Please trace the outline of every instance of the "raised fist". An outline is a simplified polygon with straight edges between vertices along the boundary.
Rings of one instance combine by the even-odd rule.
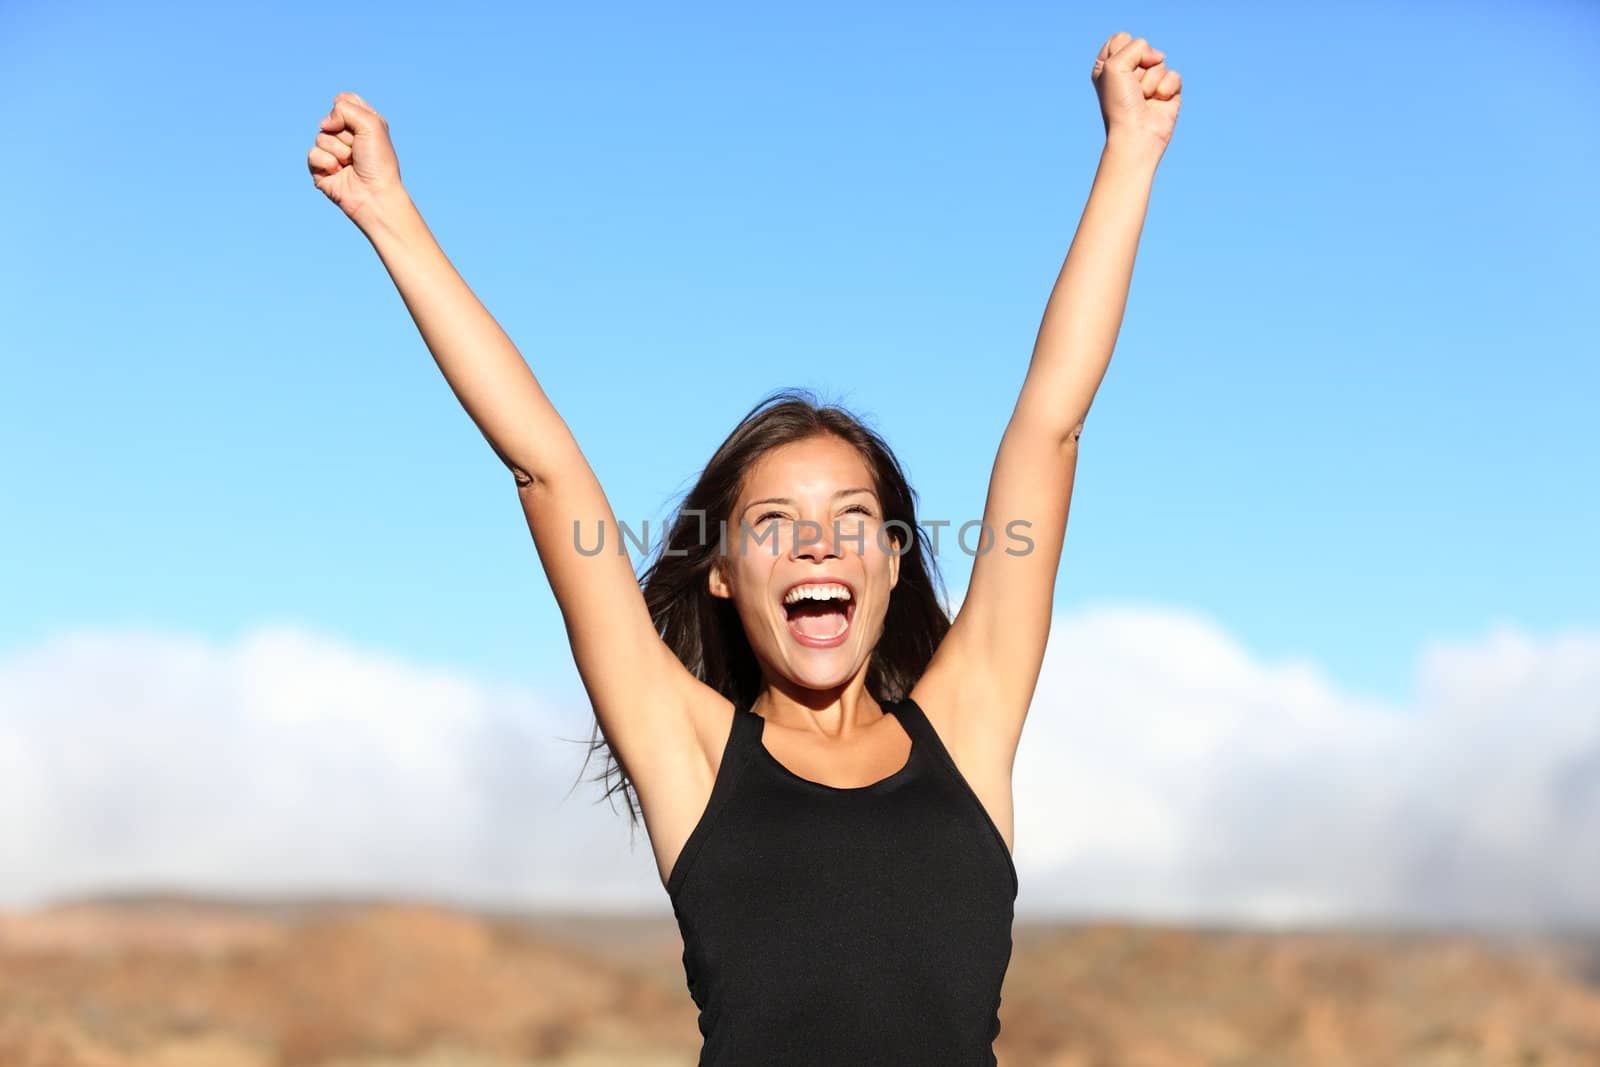
[[[1144,38],[1134,38],[1125,31],[1113,35],[1100,50],[1091,72],[1100,102],[1108,140],[1114,136],[1148,144],[1157,151],[1164,151],[1173,131],[1181,103],[1181,75],[1165,66],[1165,53],[1153,47]]]
[[[398,161],[390,139],[387,122],[358,95],[346,91],[337,95],[329,113],[321,119],[315,145],[308,153],[308,165],[315,186],[359,224],[381,198],[402,191]]]

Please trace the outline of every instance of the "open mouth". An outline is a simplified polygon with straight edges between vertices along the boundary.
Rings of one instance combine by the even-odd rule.
[[[848,632],[855,609],[855,599],[849,586],[837,581],[803,582],[791,587],[784,596],[782,605],[786,614],[789,630],[798,642],[813,647],[830,647],[843,641]]]

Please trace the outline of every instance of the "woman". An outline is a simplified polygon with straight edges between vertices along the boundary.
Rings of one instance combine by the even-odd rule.
[[[1087,207],[1047,306],[1020,397],[998,449],[967,595],[953,622],[941,609],[932,554],[916,522],[913,494],[887,445],[848,414],[787,393],[756,406],[712,458],[641,583],[617,546],[614,514],[576,442],[521,355],[446,259],[403,187],[385,120],[356,94],[339,94],[307,158],[314,182],[370,239],[454,393],[511,472],[540,558],[559,604],[616,784],[639,809],[684,938],[684,966],[704,1037],[701,1064],[992,1064],[1017,885],[1012,858],[1011,767],[1042,661],[1083,423],[1114,350],[1154,173],[1176,122],[1181,78],[1146,41],[1118,32],[1101,49],[1092,68],[1107,138]]]

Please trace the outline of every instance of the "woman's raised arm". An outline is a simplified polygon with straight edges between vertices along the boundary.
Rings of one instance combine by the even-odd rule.
[[[605,496],[583,453],[516,347],[451,264],[403,187],[386,120],[354,93],[339,93],[307,158],[314,183],[363,231],[382,260],[439,368],[470,417],[511,472],[543,567],[561,610],[579,672],[609,743],[632,778],[647,809],[656,779],[705,778],[703,752],[687,717],[691,695],[706,688],[678,661],[656,631]],[[596,528],[606,530],[605,551],[592,552]],[[578,551],[575,524],[581,524],[588,553]]]
[[[1009,782],[1009,772],[1043,660],[1083,425],[1110,360],[1121,323],[1155,171],[1175,125],[1182,79],[1164,65],[1165,55],[1142,39],[1118,32],[1102,46],[1091,71],[1106,125],[1106,143],[1080,223],[1047,303],[1026,377],[994,462],[984,516],[987,547],[979,546],[966,598],[924,678],[932,705],[943,705],[941,725],[967,753],[974,777]]]

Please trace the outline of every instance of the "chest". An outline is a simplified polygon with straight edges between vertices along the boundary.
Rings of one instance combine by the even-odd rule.
[[[740,800],[720,817],[715,844],[704,858],[710,877],[733,881],[764,906],[802,913],[882,909],[939,920],[961,912],[994,914],[997,909],[1008,911],[1015,892],[1009,857],[972,797],[935,778],[915,777],[877,792],[840,794],[759,776],[740,790]]]

